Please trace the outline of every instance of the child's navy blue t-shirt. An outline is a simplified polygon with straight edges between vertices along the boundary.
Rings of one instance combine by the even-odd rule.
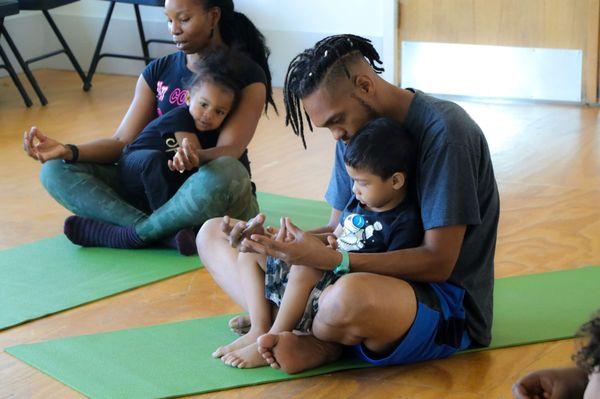
[[[378,253],[407,248],[412,248],[421,245],[424,233],[420,216],[420,211],[415,201],[408,196],[399,204],[391,210],[380,212],[369,211],[353,196],[340,216],[339,222],[343,228],[343,232],[337,240],[338,247],[346,251],[357,252]]]
[[[169,158],[173,157],[179,146],[174,134],[178,132],[194,133],[198,138],[203,149],[212,148],[216,146],[220,133],[220,129],[205,131],[201,131],[197,129],[187,106],[180,106],[171,110],[162,116],[155,119],[146,126],[133,142],[124,148],[124,154],[137,150],[150,149],[161,151]],[[250,174],[249,161],[246,150],[239,160],[246,168]]]
[[[179,51],[177,52],[154,60],[143,70],[142,75],[146,82],[156,96],[157,100],[156,116],[160,116],[165,114],[175,107],[185,105],[188,91],[186,88],[194,73],[187,66],[185,52]],[[255,62],[248,57],[248,64],[244,65],[244,69],[238,77],[245,87],[253,83],[266,83],[266,78],[263,69]]]

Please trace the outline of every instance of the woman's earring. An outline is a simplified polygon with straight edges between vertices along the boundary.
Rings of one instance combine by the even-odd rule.
[[[209,38],[212,39],[214,35],[214,28],[215,27],[211,28],[210,35],[209,33]]]

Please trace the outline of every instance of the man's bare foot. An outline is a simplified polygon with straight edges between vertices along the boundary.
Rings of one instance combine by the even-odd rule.
[[[339,358],[342,352],[342,348],[339,344],[320,341],[311,335],[298,335],[291,332],[284,332],[277,334],[264,334],[258,338],[258,351],[269,365],[274,368],[280,368],[285,372],[289,374],[293,374],[335,361]]]
[[[229,320],[228,325],[232,332],[233,332],[240,336],[245,334],[249,331],[251,327],[251,323],[249,315],[240,315],[233,318]]]
[[[230,366],[240,368],[253,368],[257,367],[266,366],[267,364],[266,360],[264,359],[258,351],[258,346],[255,342],[245,347],[229,353],[223,356],[221,359],[224,363]]]
[[[256,342],[257,338],[266,332],[264,330],[258,331],[252,331],[252,328],[248,333],[238,338],[228,345],[223,346],[218,348],[213,352],[212,356],[215,358],[219,358],[227,354],[243,348]]]

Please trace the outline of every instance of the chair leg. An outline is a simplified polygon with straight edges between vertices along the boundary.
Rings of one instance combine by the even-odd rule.
[[[8,57],[1,46],[0,49],[0,58],[2,58],[4,65],[4,67],[7,71],[13,82],[17,88],[24,102],[27,107],[31,107],[33,103],[24,88],[16,73],[9,60]]]
[[[100,59],[100,54],[102,47],[107,31],[112,14],[116,3],[115,1],[111,1],[109,7],[100,35],[91,63],[87,76],[84,83],[83,90],[87,91],[92,87],[91,82],[97,66]]]
[[[74,56],[71,50],[60,31],[47,10],[42,10],[42,11],[48,22],[65,51],[65,52],[76,71],[79,75],[82,81],[85,82],[86,76],[82,69],[80,65]]]
[[[18,50],[15,44],[10,36],[6,30],[4,26],[2,26],[0,31],[2,35],[4,35],[6,41],[9,46],[22,69],[37,95],[42,105],[46,105],[48,102],[31,71],[28,66],[23,59]]]
[[[134,4],[134,8],[136,17],[137,25],[141,43],[145,64],[148,65],[150,61],[148,45],[146,40],[140,13],[139,6],[138,4]]]

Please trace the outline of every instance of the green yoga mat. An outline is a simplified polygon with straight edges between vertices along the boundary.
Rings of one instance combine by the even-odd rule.
[[[122,250],[102,248],[82,248],[72,244],[62,235],[17,247],[0,251],[0,275],[2,280],[0,294],[0,330],[141,286],[196,269],[201,267],[198,257],[185,257],[178,254],[174,250],[162,249]],[[328,219],[330,208],[325,202],[295,199],[268,194],[258,193],[261,210],[269,215],[268,223],[278,225],[280,216],[287,214],[304,229],[323,225]]]
[[[331,212],[331,208],[326,202],[313,200],[301,199],[259,192],[257,195],[261,212],[267,215],[266,225],[270,225],[275,227],[279,227],[280,217],[284,216],[288,216],[294,224],[303,229],[311,229],[324,226],[329,220]]]
[[[73,245],[65,236],[58,236],[6,250],[0,251],[0,274],[1,278],[0,301],[0,330],[15,325],[74,307],[192,270],[201,266],[197,257],[183,257],[173,250],[161,249],[123,250],[100,248],[83,248]]]
[[[88,396],[95,398],[161,398],[181,396],[328,373],[336,371],[367,367],[365,363],[350,358],[304,373],[291,376],[267,367],[245,370],[230,368],[210,356],[215,348],[232,340],[234,336],[227,328],[228,315],[216,317],[92,335],[82,336],[8,348],[7,352]],[[600,304],[600,291],[597,286],[600,279],[600,267],[588,267],[580,269],[500,279],[495,284],[495,318],[491,348],[497,348],[572,337],[580,325],[585,322]]]

